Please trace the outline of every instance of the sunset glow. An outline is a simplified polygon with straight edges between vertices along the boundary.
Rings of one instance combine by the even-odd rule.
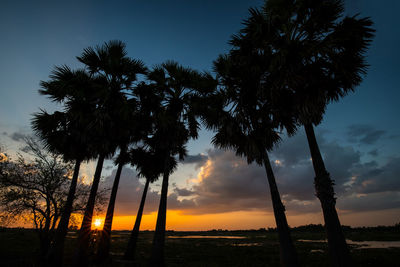
[[[97,218],[93,221],[92,225],[92,229],[98,229],[96,230],[100,229],[101,225],[102,227],[103,221],[103,220],[99,218]]]

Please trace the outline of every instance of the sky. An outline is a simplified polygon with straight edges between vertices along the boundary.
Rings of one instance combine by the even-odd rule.
[[[60,108],[38,93],[40,80],[47,80],[54,67],[65,64],[73,68],[82,67],[76,59],[85,48],[102,44],[107,41],[117,39],[126,43],[128,56],[143,60],[148,67],[173,59],[183,65],[202,71],[212,71],[212,63],[219,54],[229,51],[228,39],[241,28],[241,23],[248,15],[248,7],[261,7],[263,0],[210,1],[201,0],[63,1],[34,1],[2,0],[0,14],[0,144],[11,157],[23,146],[22,136],[32,134],[30,123],[33,114],[41,109],[52,111]],[[345,2],[346,14],[372,17],[377,33],[366,56],[370,66],[362,84],[355,91],[338,102],[329,105],[323,121],[316,129],[317,137],[327,168],[336,184],[337,207],[342,224],[356,226],[389,225],[400,222],[400,127],[398,122],[400,92],[398,83],[400,55],[400,29],[398,19],[399,1],[349,0]],[[275,227],[266,175],[261,167],[249,164],[232,152],[218,150],[209,143],[214,134],[203,130],[199,138],[188,143],[189,155],[170,178],[168,205],[167,229],[183,230],[234,229],[252,229]],[[289,225],[293,226],[323,222],[320,206],[313,188],[313,172],[304,130],[300,128],[297,135],[282,142],[270,155],[281,195],[286,207]],[[133,225],[144,182],[136,178],[135,169],[126,167],[123,171],[116,204],[114,229],[131,229]],[[141,229],[154,229],[159,198],[160,182],[151,185]],[[111,186],[116,171],[111,161],[106,161],[101,186],[106,188]],[[88,183],[93,175],[95,162],[90,162],[81,168],[81,175]]]

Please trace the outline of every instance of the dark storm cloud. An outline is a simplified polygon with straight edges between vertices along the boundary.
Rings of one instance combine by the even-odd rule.
[[[202,165],[207,161],[208,157],[205,155],[198,153],[200,154],[194,155],[189,155],[180,163],[185,164],[196,164],[196,168],[200,167]]]
[[[103,167],[105,170],[110,170],[114,168],[114,166],[110,165]]]
[[[115,210],[115,215],[132,215],[136,214],[141,198],[143,192],[144,184],[143,186],[144,179],[139,180],[137,177],[137,172],[130,168],[123,168],[121,174],[120,183],[117,196]],[[145,212],[151,212],[156,210],[157,204],[157,193],[153,192],[150,185],[147,197],[146,199]],[[104,183],[105,187],[111,188],[117,170],[113,170],[111,175],[106,177]]]
[[[188,204],[188,213],[213,213],[244,210],[271,210],[271,204],[268,184],[264,169],[254,164],[248,165],[244,159],[236,157],[232,151],[208,150],[208,156],[211,163],[203,165],[204,177],[190,190],[174,190],[181,196],[194,196],[191,200],[196,204],[195,209]],[[327,168],[335,182],[335,189],[338,199],[338,207],[343,210],[360,211],[399,207],[400,195],[400,182],[398,178],[400,174],[400,158],[393,158],[383,165],[373,162],[362,163],[360,159],[360,153],[350,146],[343,146],[335,142],[327,142],[323,136],[318,136],[319,143]],[[320,204],[316,198],[313,184],[314,174],[304,134],[300,134],[284,141],[279,148],[270,155],[279,189],[287,210],[293,213],[311,213],[320,211]]]
[[[337,199],[337,204],[338,208],[342,210],[352,212],[375,211],[390,209],[400,208],[400,199],[399,192],[383,192],[381,193],[359,194],[344,195]]]
[[[197,206],[196,210],[190,210],[191,213],[214,213],[244,210],[265,209],[270,205],[268,195],[268,187],[266,177],[264,171],[261,167],[254,165],[248,166],[247,162],[243,159],[238,157],[231,151],[209,150],[208,155],[212,165],[203,165],[203,174],[199,173],[203,178],[197,184],[192,187],[197,196],[193,199]]]
[[[400,192],[400,157],[395,157],[390,159],[384,166],[380,166],[374,161],[358,166],[354,171],[356,178],[352,186],[357,193],[365,193],[363,194],[386,192]]]
[[[175,187],[174,190],[175,193],[179,196],[185,197],[188,196],[192,196],[196,194],[194,191],[189,190],[185,188],[179,188]]]
[[[282,188],[282,194],[287,194],[292,198],[299,200],[310,200],[315,199],[313,181],[315,176],[309,152],[304,134],[300,133],[299,134],[286,140],[272,154],[272,158],[279,160],[282,164],[275,166],[275,173],[278,183],[280,183]],[[327,170],[330,172],[331,178],[335,180],[336,186],[336,192],[340,192],[344,190],[343,186],[351,177],[351,168],[360,161],[360,153],[356,151],[350,146],[344,147],[334,142],[327,142],[322,135],[318,137],[321,152],[325,161]]]
[[[248,165],[245,159],[236,156],[234,152],[215,149],[210,149],[207,156],[208,161],[204,161],[196,182],[189,188],[182,188],[172,183],[169,189],[168,209],[175,210],[180,210],[188,214],[206,214],[237,211],[272,211],[268,182],[264,168],[255,164]],[[360,153],[351,146],[344,146],[334,142],[328,142],[323,135],[319,135],[318,139],[320,147],[327,169],[335,183],[335,189],[339,209],[351,212],[385,209],[399,207],[400,197],[400,157],[394,157],[384,164],[379,164],[375,161],[365,162],[360,161]],[[299,214],[321,212],[320,203],[315,196],[314,185],[314,174],[305,135],[301,133],[284,141],[270,156],[279,190],[287,210],[293,214]],[[144,180],[139,181],[134,170],[129,168],[124,168],[122,174],[117,200],[116,213],[120,215],[136,214],[143,190]],[[159,190],[153,191],[154,185],[150,185],[145,208],[146,213],[157,211],[159,199]],[[106,180],[106,184],[111,187],[115,171]]]
[[[354,142],[358,142],[362,144],[369,144],[367,145],[375,144],[386,132],[382,130],[378,130],[374,127],[370,125],[362,125],[356,124],[348,127],[348,131],[347,132],[349,139],[349,141]]]
[[[398,134],[394,134],[396,135],[392,135],[388,136],[388,139],[400,139],[400,135]]]
[[[23,140],[26,136],[25,135],[18,132],[15,132],[11,134],[10,137],[13,140],[18,142]]]
[[[369,150],[368,154],[375,157],[378,156],[378,149],[374,149],[370,151]]]
[[[115,210],[115,216],[124,215],[136,215],[141,199],[143,192],[145,180],[142,178],[138,180],[136,171],[130,168],[123,168],[121,174],[120,183],[117,196]],[[152,188],[155,185],[150,184],[147,195],[144,211],[145,214],[157,211],[159,203],[159,196],[158,192],[153,191]],[[179,209],[187,209],[194,208],[195,204],[189,200],[178,200],[178,195],[175,193],[168,195],[168,209],[176,210]],[[111,188],[117,170],[113,170],[112,174],[106,177],[103,184],[107,188]],[[169,191],[173,191],[171,187]]]

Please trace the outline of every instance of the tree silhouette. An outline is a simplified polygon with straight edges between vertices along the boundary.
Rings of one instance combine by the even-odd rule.
[[[289,134],[295,134],[296,124],[292,117],[275,111],[270,99],[259,94],[265,72],[264,65],[265,58],[260,58],[258,54],[252,55],[246,48],[231,50],[229,56],[220,56],[214,65],[222,86],[220,93],[226,101],[225,109],[214,113],[208,126],[217,131],[212,141],[214,145],[224,149],[229,148],[235,150],[237,155],[246,157],[249,164],[254,161],[265,167],[270,190],[276,224],[280,242],[281,262],[283,266],[298,266],[297,255],[291,237],[285,214],[285,208],[281,200],[268,154],[275,144],[281,140],[279,130],[285,127],[289,130]],[[204,118],[208,122],[207,117]]]
[[[97,260],[102,261],[108,257],[110,245],[110,239],[113,217],[115,203],[121,171],[126,162],[126,151],[130,144],[139,141],[142,135],[145,131],[143,126],[147,125],[143,120],[144,116],[141,114],[137,114],[140,104],[135,94],[136,83],[138,74],[146,74],[146,68],[141,60],[134,60],[128,57],[124,43],[116,40],[105,43],[101,46],[94,48],[90,47],[84,50],[78,60],[85,64],[91,74],[101,77],[107,81],[107,86],[101,96],[101,101],[104,108],[102,112],[106,112],[109,116],[108,126],[110,130],[109,136],[104,136],[107,141],[111,141],[117,145],[120,150],[120,154],[118,158],[118,169],[114,181],[104,224],[99,244],[99,249],[97,255]],[[132,91],[129,100],[126,91]]]
[[[160,109],[155,115],[155,130],[152,136],[146,140],[147,144],[163,156],[163,177],[160,202],[150,261],[150,266],[160,266],[164,265],[164,257],[165,229],[167,205],[168,182],[170,173],[174,170],[177,164],[175,156],[182,160],[186,154],[186,150],[185,146],[190,138],[197,138],[199,126],[198,117],[195,107],[195,103],[201,97],[213,92],[213,89],[206,85],[208,81],[212,80],[209,74],[201,74],[191,69],[182,67],[176,62],[169,61],[159,66],[156,66],[147,76],[151,86],[162,95]]]
[[[0,173],[0,204],[2,212],[10,215],[21,220],[25,216],[31,220],[39,237],[40,243],[39,263],[42,263],[50,245],[51,237],[63,209],[63,205],[66,197],[66,188],[69,184],[68,174],[71,170],[71,165],[64,162],[62,158],[59,154],[49,153],[33,138],[26,138],[27,150],[32,157],[33,155],[33,160],[27,161],[20,153],[16,161],[8,159],[1,162]]]
[[[267,63],[269,71],[264,78],[269,81],[260,91],[260,95],[271,95],[273,102],[287,103],[280,108],[281,112],[286,112],[287,107],[294,107],[293,117],[305,128],[311,153],[313,166],[316,176],[314,182],[317,196],[321,203],[327,232],[329,249],[333,266],[346,266],[350,265],[349,253],[335,207],[336,201],[334,195],[333,182],[325,168],[314,133],[313,125],[318,125],[322,120],[327,104],[338,100],[354,89],[362,80],[362,75],[366,73],[365,53],[373,36],[372,22],[369,18],[343,17],[343,2],[339,0],[319,1],[291,0],[266,1],[261,11],[252,8],[250,17],[245,23],[245,27],[234,39],[232,43],[239,46],[244,45],[250,45],[255,52],[262,56],[271,55]]]
[[[74,71],[65,65],[60,67],[56,67],[50,76],[50,80],[46,82],[42,81],[40,93],[47,96],[54,101],[64,105],[65,112],[56,111],[52,115],[43,110],[33,115],[32,124],[33,130],[44,143],[45,147],[52,152],[63,155],[64,160],[69,161],[75,161],[75,166],[68,195],[59,224],[51,247],[46,257],[48,265],[61,265],[65,236],[66,236],[78,179],[80,165],[83,161],[96,157],[90,144],[91,137],[88,128],[89,119],[86,114],[90,113],[93,104],[89,103],[87,96],[93,94],[96,89],[96,82],[88,73],[83,70]]]
[[[148,147],[147,149],[143,148],[138,148],[130,150],[131,165],[136,166],[139,176],[144,177],[146,181],[142,195],[134,226],[129,239],[127,247],[125,251],[124,258],[125,260],[134,261],[136,246],[140,228],[141,220],[149,184],[157,180],[164,172],[163,164],[164,160],[162,153],[156,153],[153,148]]]

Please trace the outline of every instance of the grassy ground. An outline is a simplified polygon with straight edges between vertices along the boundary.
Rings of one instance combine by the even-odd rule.
[[[264,231],[214,231],[212,232],[168,232],[166,242],[165,258],[168,266],[279,266],[279,246],[276,233]],[[0,266],[34,266],[35,258],[38,248],[38,241],[34,230],[18,229],[3,229],[0,233]],[[318,242],[302,242],[297,240],[317,240],[324,239],[324,233],[316,231],[309,232],[293,231],[293,236],[302,266],[329,266],[329,260],[326,243]],[[376,249],[357,249],[357,246],[351,246],[352,255],[355,266],[399,266],[400,258],[400,248]],[[126,231],[113,231],[112,238],[111,258],[109,262],[103,264],[103,266],[129,266],[121,260],[130,233]],[[354,240],[399,240],[399,233],[379,231],[373,232],[369,231],[353,232],[346,232],[347,238]],[[136,266],[145,266],[150,253],[153,232],[141,232],[136,257]],[[65,249],[65,263],[68,267],[71,263],[71,257],[76,240],[76,233],[69,233]],[[173,237],[188,235],[240,236],[244,238],[238,239],[221,238],[215,239],[208,238],[200,239],[178,238]]]

